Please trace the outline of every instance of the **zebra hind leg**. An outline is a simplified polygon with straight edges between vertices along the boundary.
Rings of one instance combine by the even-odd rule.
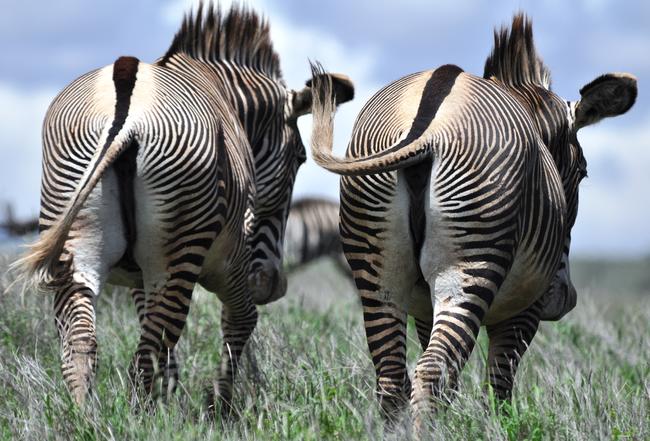
[[[79,405],[83,404],[91,387],[94,378],[97,360],[97,345],[95,323],[95,310],[94,301],[95,295],[91,289],[83,285],[70,281],[56,291],[54,302],[54,310],[57,329],[62,346],[62,372],[64,380],[75,402]]]
[[[407,317],[406,312],[391,303],[378,300],[367,292],[361,292],[361,299],[364,315],[364,323],[368,346],[376,372],[376,394],[382,411],[382,415],[387,423],[387,429],[391,429],[398,420],[408,401],[411,391],[411,385],[406,366],[406,335]]]
[[[153,290],[150,295],[151,300],[147,299],[141,330],[140,340],[130,368],[130,376],[138,394],[143,398],[145,405],[150,405],[152,397],[157,399],[158,395],[154,389],[154,381],[157,377],[157,371],[162,359],[172,354],[185,325],[191,301],[193,289],[200,273],[203,256],[191,253],[181,255],[173,259],[167,270],[168,277],[161,289]],[[167,361],[162,360],[164,367]]]
[[[541,299],[522,313],[495,325],[487,326],[489,340],[488,363],[488,379],[496,399],[501,402],[510,400],[515,376],[520,360],[530,344],[538,328],[543,303]]]
[[[417,336],[423,351],[427,349],[430,338],[431,337],[432,327],[433,326],[432,321],[427,321],[421,320],[417,318],[414,318],[416,328]]]
[[[449,402],[450,398],[449,392],[456,389],[459,375],[474,347],[483,317],[493,298],[495,282],[484,278],[468,269],[451,269],[430,284],[435,298],[432,330],[427,346],[416,365],[411,402],[414,413],[414,431],[420,433],[437,408]],[[460,284],[454,282],[460,280],[464,282]],[[467,274],[475,276],[468,279]]]
[[[222,338],[223,338],[221,361],[216,382],[212,388],[208,391],[207,404],[209,415],[214,418],[219,413],[223,421],[233,417],[233,407],[232,403],[234,380],[243,350],[257,323],[258,315],[256,307],[248,291],[247,275],[238,272],[229,277],[228,287],[220,297],[223,303],[221,319]]]
[[[179,381],[178,365],[176,360],[175,349],[172,347],[162,351],[158,361],[158,366],[156,371],[161,377],[162,382],[160,386],[161,396],[166,399],[173,394]],[[151,309],[153,305],[152,302],[146,303],[146,292],[142,289],[131,289],[130,293],[135,305],[136,311],[141,328],[143,329],[145,321],[145,316],[147,308]],[[158,382],[158,378],[154,378],[154,383]]]

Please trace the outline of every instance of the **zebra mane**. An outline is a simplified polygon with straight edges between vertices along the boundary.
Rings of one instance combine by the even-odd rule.
[[[205,9],[202,1],[195,14],[190,13],[186,14],[179,30],[176,34],[168,50],[159,63],[163,65],[174,55],[181,53],[202,61],[213,62],[224,60],[233,61],[242,65],[256,68],[272,78],[280,80],[282,77],[278,55],[273,49],[267,20],[246,7],[234,5],[225,15],[219,7],[214,7],[210,2]]]
[[[550,72],[537,54],[533,40],[532,22],[525,14],[520,12],[514,16],[510,29],[504,26],[494,32],[494,47],[485,64],[483,77],[487,79],[494,78],[510,86],[519,86],[527,84],[535,84],[550,90],[551,82]]]

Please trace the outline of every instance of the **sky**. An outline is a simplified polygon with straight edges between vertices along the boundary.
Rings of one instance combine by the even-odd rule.
[[[588,162],[589,177],[581,185],[579,215],[573,231],[572,254],[586,256],[633,257],[650,255],[650,93],[644,88],[650,78],[650,2],[611,0],[532,0],[475,1],[465,0],[346,1],[342,0],[253,0],[245,3],[269,18],[274,45],[279,54],[287,86],[299,90],[310,76],[308,60],[319,60],[327,70],[348,74],[356,84],[356,100],[341,106],[335,121],[335,152],[343,156],[355,117],[364,103],[381,87],[407,74],[449,63],[457,64],[467,71],[480,75],[491,48],[493,28],[509,23],[515,11],[524,11],[533,19],[536,48],[553,74],[553,90],[567,100],[579,99],[579,89],[602,73],[624,71],[638,76],[639,92],[636,104],[627,114],[581,130],[578,136]],[[11,202],[18,217],[26,218],[37,214],[39,208],[41,124],[49,103],[64,86],[87,71],[110,64],[121,55],[132,55],[150,63],[165,52],[183,16],[197,1],[188,0],[60,0],[49,2],[31,0],[0,0],[0,54],[0,207]],[[310,160],[300,169],[293,197],[311,195],[338,199],[338,177],[323,170]],[[305,145],[309,145],[311,117],[302,117],[299,125]]]

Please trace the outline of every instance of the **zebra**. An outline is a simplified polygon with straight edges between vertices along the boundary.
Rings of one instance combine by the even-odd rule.
[[[222,356],[216,382],[208,393],[209,412],[227,416],[231,409],[233,382],[241,352],[257,323],[257,306],[284,295],[285,285],[281,271],[283,234],[296,171],[306,157],[296,120],[311,111],[311,79],[302,90],[287,90],[270,37],[268,22],[246,7],[235,6],[223,14],[220,8],[200,5],[195,13],[187,13],[166,54],[151,65],[132,57],[121,57],[111,65],[86,73],[69,85],[52,101],[43,124],[43,170],[41,191],[40,236],[18,263],[38,286],[54,293],[54,315],[62,347],[62,376],[76,404],[83,405],[90,390],[97,360],[95,304],[105,282],[145,290],[140,339],[129,372],[137,391],[153,397],[161,371],[167,378],[177,376],[167,361],[184,328],[196,282],[216,293],[222,302],[221,326],[223,337]],[[347,76],[331,74],[340,104],[353,98],[354,88]]]
[[[288,274],[316,259],[323,257],[329,257],[333,259],[342,274],[351,278],[350,270],[343,254],[339,236],[339,207],[338,203],[328,199],[307,197],[295,200],[291,203],[285,229],[283,248],[283,268]],[[143,325],[146,299],[146,294],[144,290],[139,288],[132,288],[130,292],[139,322]],[[178,368],[174,348],[167,351],[165,368],[172,373],[177,373]],[[178,379],[172,378],[173,383],[169,383],[169,373],[163,376],[162,390],[169,390]]]
[[[351,276],[350,270],[342,250],[339,232],[339,204],[328,199],[307,197],[295,200],[290,207],[285,234],[284,247],[284,263],[287,271],[291,271],[316,259],[325,256],[332,257],[341,273],[347,276]]]
[[[493,49],[486,61],[483,77],[474,76],[451,64],[408,75],[382,88],[364,105],[355,122],[345,159],[332,154],[333,109],[328,81],[315,78],[311,150],[317,164],[341,176],[340,227],[344,253],[350,265],[362,303],[367,340],[377,379],[376,391],[383,415],[389,424],[410,399],[417,427],[451,396],[459,373],[473,349],[480,326],[486,326],[489,339],[488,380],[497,399],[508,400],[511,396],[515,372],[542,319],[557,320],[576,305],[576,294],[570,280],[568,259],[572,228],[577,214],[579,182],[587,175],[585,158],[577,138],[577,131],[602,119],[623,114],[633,106],[637,94],[636,77],[626,73],[604,73],[580,89],[579,101],[566,101],[550,90],[550,73],[537,54],[533,41],[532,22],[524,13],[515,14],[510,27],[495,28]],[[422,350],[411,383],[405,363],[407,315],[413,316]],[[322,73],[321,65],[311,65],[316,77]]]

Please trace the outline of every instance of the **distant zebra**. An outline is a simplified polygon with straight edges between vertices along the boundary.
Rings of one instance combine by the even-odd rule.
[[[340,224],[343,247],[361,297],[368,344],[376,372],[378,397],[385,415],[390,419],[410,396],[418,426],[436,402],[444,397],[445,387],[453,387],[464,364],[472,350],[481,325],[486,325],[490,342],[488,357],[489,380],[498,398],[510,397],[517,365],[537,331],[539,319],[558,319],[576,305],[576,294],[569,278],[568,257],[572,227],[577,213],[579,183],[586,175],[586,164],[576,131],[607,117],[623,114],[633,105],[637,94],[636,78],[627,73],[604,74],[580,89],[581,100],[566,102],[550,90],[550,73],[536,54],[530,21],[521,13],[514,17],[511,28],[496,32],[493,51],[486,61],[483,79],[465,72],[453,64],[406,76],[386,86],[366,103],[356,120],[346,158],[332,156],[332,104],[327,94],[328,84],[314,79],[312,154],[319,165],[342,175]],[[423,352],[416,366],[412,389],[406,367],[406,327],[408,314],[414,316]]]
[[[4,230],[9,236],[21,236],[29,234],[33,234],[37,232],[39,223],[37,217],[22,221],[15,219],[13,211],[13,207],[7,203],[5,213],[6,213],[4,221],[0,225],[0,230]]]
[[[288,90],[281,75],[278,56],[273,50],[267,23],[247,9],[234,7],[226,14],[200,6],[195,15],[186,16],[167,53],[152,65],[130,57],[121,57],[112,65],[85,74],[66,87],[52,102],[45,119],[43,133],[43,169],[40,222],[41,236],[21,263],[43,288],[54,291],[54,312],[63,350],[62,368],[65,381],[77,404],[85,401],[96,366],[95,299],[106,282],[144,289],[146,293],[139,344],[130,369],[131,377],[147,395],[154,391],[156,366],[168,378],[177,376],[167,361],[183,330],[196,282],[217,294],[223,303],[222,317],[223,349],[217,382],[209,401],[226,414],[230,411],[233,379],[242,350],[257,322],[256,305],[282,296],[286,287],[281,271],[282,241],[295,175],[305,156],[296,120],[311,110],[310,85],[299,91]],[[352,99],[353,86],[345,76],[331,76],[337,87],[337,103]]]
[[[351,276],[350,269],[343,255],[340,239],[339,228],[339,204],[331,200],[319,198],[303,198],[294,201],[290,207],[285,234],[284,247],[284,256],[285,268],[290,271],[321,257],[327,256],[333,259],[343,274]]]

